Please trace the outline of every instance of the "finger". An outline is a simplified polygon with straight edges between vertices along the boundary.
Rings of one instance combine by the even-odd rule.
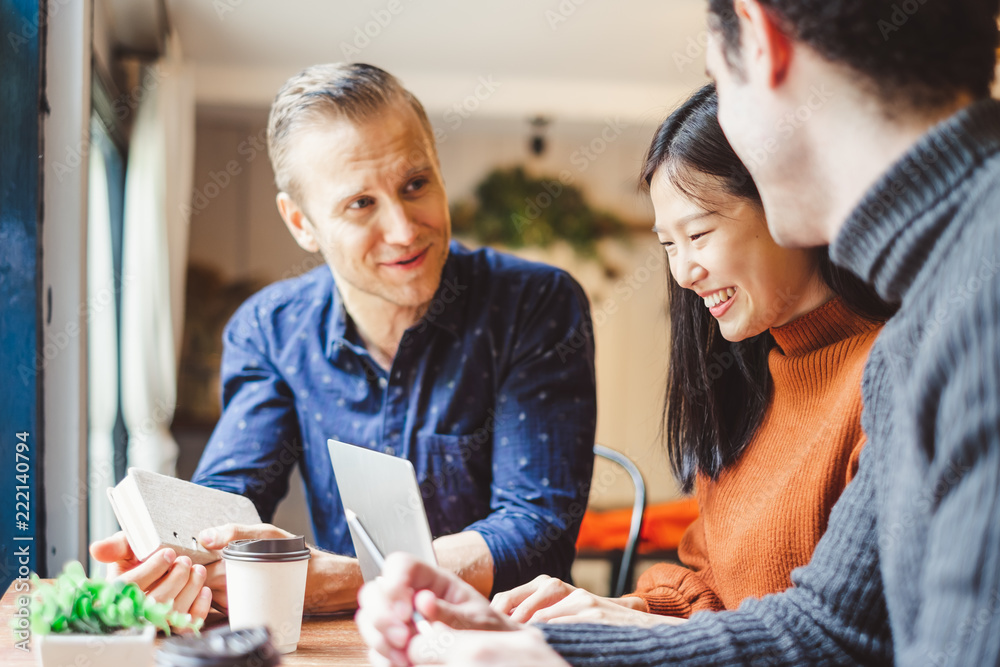
[[[413,608],[408,596],[395,600],[390,591],[385,590],[384,581],[380,578],[363,586],[358,596],[359,609],[355,617],[359,630],[370,646],[378,646],[381,653],[388,655],[390,649],[405,649],[412,636],[416,634],[416,629],[412,621]]]
[[[177,556],[173,549],[166,548],[155,553],[145,561],[128,570],[121,573],[117,578],[128,583],[135,583],[141,590],[146,591],[166,574],[176,561]]]
[[[231,523],[201,531],[198,536],[198,541],[207,549],[221,549],[233,541],[243,539],[278,538],[292,537],[292,534],[270,524],[262,524],[248,525]]]
[[[213,599],[213,595],[211,589],[203,586],[197,595],[188,612],[194,619],[205,620],[210,612]]]
[[[688,622],[691,619],[678,617],[652,615],[656,624],[669,625],[682,625]]]
[[[373,622],[365,621],[363,616],[357,616],[356,623],[359,633],[371,651],[393,664],[400,664],[405,665],[409,663],[406,652],[406,647],[409,642],[410,633],[400,626],[390,626],[386,632],[381,632]]]
[[[213,593],[226,592],[226,577],[225,560],[221,560],[205,565],[206,577],[204,585],[212,589]]]
[[[224,591],[221,592],[213,590],[212,595],[212,607],[224,615],[228,616],[228,594]]]
[[[196,564],[191,567],[189,576],[184,586],[176,596],[173,603],[173,608],[177,611],[183,613],[189,613],[190,609],[200,594],[206,577],[206,570],[204,565]]]
[[[435,625],[440,624],[456,629],[465,630],[472,629],[486,631],[496,631],[515,630],[520,627],[507,616],[493,609],[483,599],[480,603],[468,602],[456,605],[444,600],[438,599],[429,591],[424,590],[417,593],[414,599],[414,605],[424,618]]]
[[[532,624],[542,622],[549,624],[602,624],[602,620],[596,617],[592,614],[569,614],[541,621],[532,620]]]
[[[557,579],[550,579],[520,603],[510,614],[511,620],[521,623],[525,623],[533,619],[538,612],[554,605],[565,599],[577,589]]]
[[[495,596],[491,603],[492,607],[501,613],[509,614],[520,604],[531,595],[544,585],[552,578],[547,575],[540,575],[532,581],[505,592],[500,593]]]
[[[189,580],[191,572],[192,561],[186,556],[180,556],[166,575],[149,590],[149,596],[159,602],[173,602],[183,589]]]
[[[439,599],[431,592],[426,589],[418,592],[414,598],[414,606],[426,620],[432,623],[439,623],[454,628],[466,629],[470,624],[469,614],[460,607]],[[491,609],[498,617],[501,613]]]
[[[191,606],[187,613],[193,620],[200,620],[204,623],[211,608],[212,597],[210,589],[203,587],[197,594],[194,602]],[[195,630],[193,628],[175,629],[176,634],[194,634]]]
[[[228,614],[228,604],[227,583],[225,565],[225,561],[221,559],[206,566],[206,579],[203,585],[210,589],[212,594],[212,606],[223,614]]]
[[[581,589],[579,589],[572,594],[546,607],[537,610],[526,622],[537,623],[544,623],[571,616],[578,616],[587,612],[594,612],[599,598]]]
[[[398,552],[388,555],[382,571],[382,579],[389,590],[407,590],[411,591],[430,590],[437,598],[457,602],[479,598],[485,600],[474,589],[452,573],[424,563],[405,553]]]
[[[137,565],[141,562],[136,558],[123,532],[120,531],[109,537],[92,543],[89,548],[90,553],[96,561],[117,566],[116,570],[112,575],[121,573]]]

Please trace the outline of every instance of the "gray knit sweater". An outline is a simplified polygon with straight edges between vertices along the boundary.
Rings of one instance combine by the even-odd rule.
[[[573,665],[839,665],[1000,666],[1000,103],[983,100],[934,128],[868,192],[830,248],[833,259],[872,283],[884,298],[901,301],[901,311],[888,323],[873,348],[863,379],[864,427],[869,436],[858,475],[832,511],[828,528],[809,565],[792,572],[793,587],[784,593],[744,602],[738,611],[696,614],[685,626],[644,629],[589,625],[543,626],[548,642]]]

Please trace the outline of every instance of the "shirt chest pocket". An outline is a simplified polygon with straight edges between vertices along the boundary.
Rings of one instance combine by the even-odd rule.
[[[413,462],[432,533],[435,537],[459,532],[470,524],[486,517],[490,512],[491,458],[489,442],[478,442],[474,436],[463,436],[431,434],[418,437]]]

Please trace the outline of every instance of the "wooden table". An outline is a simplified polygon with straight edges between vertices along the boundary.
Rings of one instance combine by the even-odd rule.
[[[303,622],[300,641],[296,652],[281,656],[283,665],[360,667],[371,665],[367,659],[367,650],[355,626],[352,615],[347,614],[338,616],[316,617],[306,617]],[[0,664],[4,667],[15,667],[21,665],[36,665],[33,654],[15,648],[10,623],[16,608],[18,594],[14,590],[15,582],[5,593],[0,601]]]

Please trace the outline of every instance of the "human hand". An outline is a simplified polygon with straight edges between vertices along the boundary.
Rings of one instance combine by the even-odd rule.
[[[282,538],[293,537],[293,534],[269,524],[244,525],[231,523],[201,531],[198,536],[198,541],[207,549],[214,551],[222,551],[231,541],[246,539]],[[207,566],[205,584],[211,591],[214,606],[224,613],[228,612],[228,598],[226,585],[225,560],[221,558]]]
[[[467,630],[515,632],[522,627],[491,608],[487,599],[453,573],[419,562],[407,554],[396,553],[388,557],[380,577],[362,587],[359,597],[360,608],[356,616],[359,631],[370,648],[370,657],[375,664],[405,665],[440,662],[465,643],[457,638]],[[413,642],[418,633],[412,614],[416,608],[433,627],[432,635]],[[416,660],[411,660],[408,650],[420,652]]]
[[[356,559],[324,552],[310,545],[310,558],[308,562],[304,607],[305,613],[327,613],[355,609],[357,605],[357,594],[362,582],[361,570]],[[292,533],[268,524],[242,525],[236,523],[204,530],[198,536],[199,542],[208,549],[221,550],[233,540],[295,537]],[[220,560],[208,566],[207,584],[212,590],[215,606],[225,613],[228,609],[228,600],[224,560]]]
[[[418,635],[410,644],[408,655],[410,663],[388,663],[371,658],[374,665],[397,664],[430,665],[444,665],[458,667],[520,667],[524,665],[535,667],[569,667],[567,663],[547,644],[541,631],[536,627],[523,626],[518,630],[507,632],[496,632],[469,630],[437,630],[430,636]]]
[[[673,625],[683,623],[684,619],[647,613],[645,603],[638,597],[604,598],[547,575],[541,575],[523,586],[495,595],[491,606],[500,613],[508,614],[512,620],[523,623],[594,623],[612,625],[633,625],[646,627],[662,624]]]
[[[534,613],[530,623],[591,624],[649,627],[657,625],[676,625],[685,623],[687,619],[648,613],[644,602],[639,598],[607,598],[596,595],[582,589],[577,589],[557,602]]]
[[[207,617],[212,601],[212,591],[205,584],[208,574],[205,566],[193,563],[187,555],[178,557],[173,549],[167,548],[157,551],[145,561],[139,561],[127,541],[123,532],[119,531],[110,537],[94,542],[90,547],[90,552],[96,561],[108,564],[108,577],[130,583],[134,583],[156,602],[169,603],[177,612],[190,614],[194,618],[203,620]]]
[[[509,616],[513,620],[520,623],[526,623],[532,620],[535,614],[563,600],[577,591],[585,592],[559,579],[546,575],[540,575],[530,582],[505,592],[495,595],[490,605],[498,612]]]

